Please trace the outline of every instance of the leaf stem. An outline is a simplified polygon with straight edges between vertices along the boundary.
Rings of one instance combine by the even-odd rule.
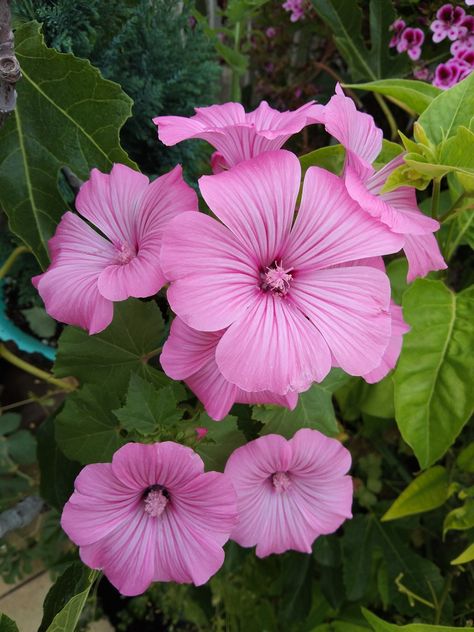
[[[18,257],[22,255],[23,253],[30,252],[29,248],[25,246],[18,246],[12,251],[6,260],[0,268],[0,279],[4,278],[12,267]]]
[[[1,357],[13,365],[26,372],[44,381],[57,387],[66,392],[71,392],[77,389],[75,385],[64,380],[56,378],[49,373],[31,364],[20,358],[11,352],[2,344],[0,344],[0,357]]]
[[[439,211],[440,191],[441,178],[438,177],[433,180],[432,199],[431,214],[434,219],[437,219]]]
[[[384,98],[380,94],[374,93],[375,99],[376,99],[386,118],[390,128],[391,136],[391,140],[394,141],[397,139],[398,134],[398,130],[396,122],[394,117],[390,109],[386,103]]]

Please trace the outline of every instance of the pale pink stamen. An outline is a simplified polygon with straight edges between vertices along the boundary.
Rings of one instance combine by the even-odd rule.
[[[290,273],[291,269],[285,270],[282,265],[282,260],[279,264],[275,261],[272,267],[266,267],[266,271],[262,275],[262,282],[261,286],[264,291],[270,290],[279,295],[286,295],[289,290],[292,277]]]
[[[153,517],[159,517],[163,512],[168,504],[169,500],[162,490],[151,490],[147,495],[144,501],[145,507],[145,511]]]
[[[124,265],[130,262],[136,255],[136,250],[126,243],[123,243],[117,246],[119,263]]]
[[[282,493],[287,491],[291,485],[291,481],[288,475],[284,472],[277,472],[272,475],[272,482],[276,492]]]

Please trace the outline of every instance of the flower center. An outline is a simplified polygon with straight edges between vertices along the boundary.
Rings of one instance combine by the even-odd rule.
[[[144,503],[146,512],[153,517],[159,517],[164,511],[170,499],[168,491],[162,485],[153,485],[145,491]]]
[[[281,260],[279,264],[276,260],[272,266],[267,267],[265,271],[261,273],[261,289],[264,291],[271,291],[279,296],[283,296],[287,294],[289,290],[292,277],[290,273],[293,268],[285,269]]]
[[[128,243],[121,243],[116,246],[118,253],[118,259],[120,264],[124,265],[130,262],[136,255],[135,249],[131,247]]]
[[[279,493],[282,493],[288,490],[291,485],[291,481],[287,473],[283,472],[277,472],[272,475],[272,481],[275,491]]]

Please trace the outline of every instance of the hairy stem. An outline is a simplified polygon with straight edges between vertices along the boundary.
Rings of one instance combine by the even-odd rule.
[[[0,129],[10,112],[14,110],[16,103],[16,96],[15,85],[21,77],[20,66],[14,51],[14,38],[11,26],[10,0],[0,0]]]
[[[0,280],[4,278],[7,274],[15,262],[18,257],[22,254],[31,251],[25,246],[17,246],[11,253],[4,263],[0,268]]]

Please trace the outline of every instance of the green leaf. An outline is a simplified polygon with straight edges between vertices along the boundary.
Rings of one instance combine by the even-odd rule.
[[[160,426],[173,424],[182,418],[182,412],[177,409],[177,403],[171,386],[158,389],[135,373],[131,375],[127,396],[126,405],[120,409],[112,411],[127,431],[137,431],[143,434],[149,434],[157,431]]]
[[[382,138],[382,149],[380,153],[376,158],[373,164],[374,168],[378,170],[389,162],[397,156],[403,151],[403,147],[398,143],[393,142]]]
[[[209,429],[204,438],[200,440],[195,449],[204,461],[206,470],[223,471],[228,458],[235,449],[246,443],[244,434],[238,429],[237,422],[237,418],[229,415],[221,421],[217,422],[213,420],[206,414],[202,412],[196,425]]]
[[[75,562],[66,569],[51,588],[46,596],[43,607],[43,619],[37,632],[74,632],[78,622],[91,588],[100,573],[86,567],[80,562]]]
[[[67,457],[82,464],[110,461],[115,451],[127,442],[121,434],[121,428],[112,411],[120,407],[120,401],[116,393],[111,389],[106,389],[100,383],[96,385],[88,385],[70,395],[67,400],[63,410],[59,413],[55,421],[55,434],[58,445]]]
[[[474,473],[474,442],[472,442],[462,450],[459,454],[456,460],[457,466],[462,470],[469,473]]]
[[[453,565],[459,565],[466,564],[474,560],[474,543],[472,543],[458,556],[450,562]]]
[[[47,240],[51,237],[58,222],[66,207],[57,187],[59,170],[66,165],[81,179],[87,179],[92,166],[108,172],[115,161],[133,165],[119,145],[119,130],[131,113],[132,102],[117,84],[103,79],[99,72],[87,61],[68,54],[62,54],[45,46],[38,22],[20,25],[15,32],[15,52],[21,65],[22,79],[17,85],[18,98],[16,108],[0,132],[0,204],[9,217],[11,230],[29,246],[44,268],[48,263]]]
[[[62,451],[58,448],[55,437],[55,427],[54,418],[50,417],[42,424],[37,432],[38,447],[37,452],[40,471],[40,493],[44,500],[51,506],[61,511],[64,505],[73,492],[74,486],[74,481],[81,468],[79,463],[71,461],[65,457]]]
[[[21,465],[28,465],[34,463],[36,460],[36,439],[29,430],[22,429],[17,431],[9,436],[7,442],[8,451],[12,459],[17,463]]]
[[[360,90],[365,90],[383,95],[388,97],[395,103],[404,109],[407,109],[420,115],[442,91],[431,84],[419,81],[403,79],[385,79],[383,80],[357,84],[345,84],[345,87]]]
[[[396,632],[400,631],[405,632],[457,632],[465,630],[471,630],[473,628],[432,625],[420,623],[409,624],[402,626],[398,626],[384,621],[366,609],[362,607],[361,610],[365,618],[370,624],[375,632]]]
[[[253,406],[252,418],[265,424],[260,434],[276,433],[290,439],[298,429],[305,427],[316,429],[329,436],[336,436],[339,431],[332,401],[332,393],[351,378],[339,370],[333,370],[321,384],[313,384],[309,390],[299,395],[297,407],[292,411],[276,405]]]
[[[408,263],[405,257],[396,259],[389,262],[386,267],[386,272],[390,280],[393,301],[394,300],[399,306],[402,302],[403,295],[408,287],[407,280],[406,282],[408,267]]]
[[[18,626],[17,626],[15,622],[6,615],[5,614],[0,612],[0,632],[19,632]]]
[[[467,530],[474,527],[474,500],[468,499],[463,506],[457,508],[451,511],[446,515],[443,526],[443,536],[450,530]]]
[[[473,390],[466,380],[466,375],[472,375],[473,364],[472,349],[472,326],[471,322],[474,305],[474,288],[469,288],[456,295],[441,282],[418,278],[405,293],[403,299],[403,316],[412,329],[405,335],[403,348],[394,375],[396,420],[403,438],[412,448],[422,468],[427,468],[446,453],[469,418],[474,404]]]
[[[395,17],[393,6],[391,0],[370,0],[370,23],[371,49],[366,48],[362,31],[362,11],[356,2],[347,2],[347,0],[311,0],[317,13],[329,26],[333,34],[335,42],[346,62],[350,73],[354,80],[374,80],[389,76],[396,76],[403,73],[408,61],[401,56],[392,56],[388,45],[390,37],[389,27]]]
[[[87,332],[73,327],[67,327],[60,338],[54,371],[58,377],[73,376],[83,383],[91,383],[100,384],[105,391],[110,388],[126,391],[131,373],[134,372],[159,386],[167,386],[172,382],[162,373],[157,371],[146,362],[147,355],[155,351],[162,344],[164,336],[164,323],[159,309],[154,302],[143,302],[133,298],[115,305],[113,322],[105,331],[90,337]]]
[[[21,423],[21,415],[14,413],[5,413],[0,416],[0,435],[7,435],[13,432],[18,429]]]
[[[401,518],[407,516],[432,510],[444,504],[449,495],[449,479],[448,474],[445,468],[441,466],[435,466],[422,473],[408,485],[408,486],[397,498],[382,518],[383,521],[387,521]]]
[[[48,315],[43,307],[36,306],[28,309],[22,310],[22,314],[24,315],[32,332],[41,338],[51,338],[55,333],[57,324],[55,320]]]
[[[360,410],[365,413],[374,417],[386,419],[393,419],[395,415],[394,412],[394,389],[392,375],[388,375],[382,380],[373,384],[363,384],[360,401]]]
[[[459,126],[464,126],[470,128],[474,110],[474,75],[472,74],[465,79],[448,90],[442,91],[440,95],[434,99],[430,105],[421,115],[418,122],[423,128],[431,142],[437,145],[446,139],[455,135]]]
[[[343,579],[347,598],[351,601],[356,601],[364,597],[367,591],[369,586],[372,563],[372,554],[375,544],[375,521],[369,515],[357,515],[349,522],[344,526],[344,535],[342,541],[343,565]]]
[[[311,152],[300,157],[300,161],[303,173],[304,175],[309,167],[314,166],[322,167],[335,174],[339,175],[342,170],[345,156],[345,151],[342,145],[337,144],[318,149]]]

